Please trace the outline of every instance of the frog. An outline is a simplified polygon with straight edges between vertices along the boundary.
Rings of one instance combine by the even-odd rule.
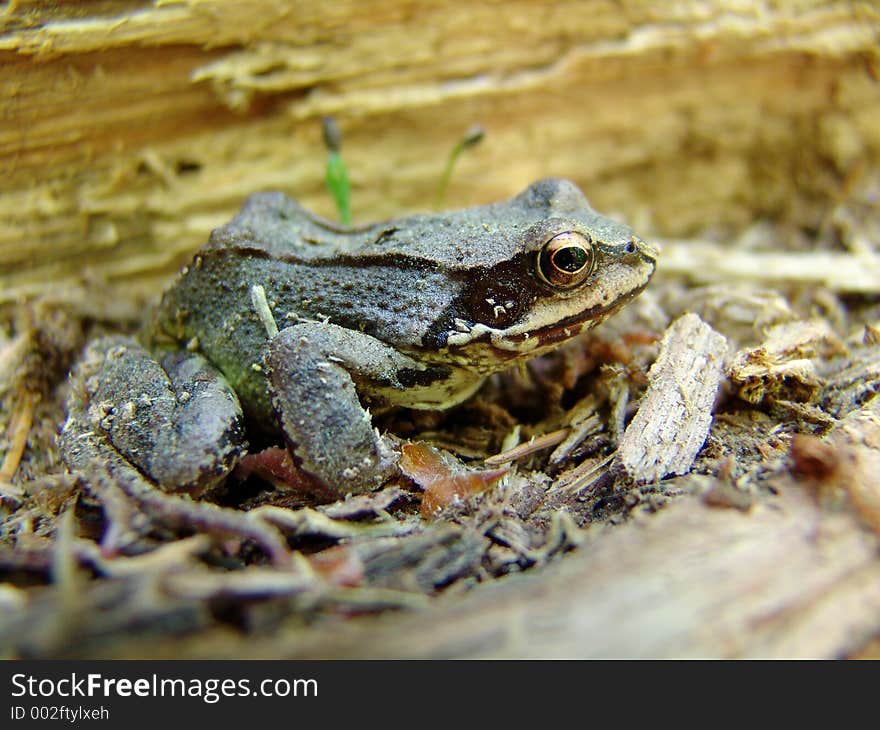
[[[551,351],[605,320],[645,290],[655,271],[659,250],[636,235],[629,226],[596,212],[576,184],[558,177],[536,181],[510,200],[441,213],[422,213],[350,228],[326,220],[280,192],[253,193],[230,222],[216,229],[166,292],[139,337],[106,336],[90,344],[74,377],[68,404],[68,420],[60,436],[61,453],[70,469],[82,469],[101,452],[134,467],[150,484],[167,493],[201,499],[222,483],[255,442],[283,442],[314,496],[327,500],[374,491],[397,473],[399,453],[392,439],[374,428],[371,415],[393,408],[444,410],[471,398],[488,376]]]

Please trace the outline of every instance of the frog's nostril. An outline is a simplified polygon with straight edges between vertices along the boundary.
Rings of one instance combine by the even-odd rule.
[[[633,253],[638,253],[644,258],[656,261],[660,254],[660,248],[656,244],[648,243],[637,237],[626,244],[625,250],[628,254]]]

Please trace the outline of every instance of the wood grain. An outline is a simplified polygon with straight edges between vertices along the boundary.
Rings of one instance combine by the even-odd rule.
[[[659,355],[648,373],[649,387],[639,404],[639,409],[621,437],[615,460],[636,483],[655,482],[669,475],[681,475],[689,472],[709,433],[717,394],[722,381],[724,362],[729,347],[726,338],[700,319],[697,314],[689,313],[678,318],[667,330],[661,342]]]
[[[59,283],[83,283],[115,299],[148,300],[189,254],[255,190],[279,187],[327,215],[333,211],[323,188],[324,159],[318,122],[322,114],[338,115],[353,181],[355,218],[363,221],[429,207],[448,151],[463,132],[479,121],[490,132],[484,144],[466,154],[450,189],[450,206],[503,199],[539,176],[562,175],[579,182],[599,209],[623,214],[644,232],[679,235],[710,224],[742,225],[758,215],[789,216],[811,225],[831,206],[853,166],[876,160],[880,149],[877,7],[834,0],[803,0],[755,10],[727,0],[683,4],[578,2],[424,3],[385,0],[369,4],[230,0],[108,1],[84,4],[21,0],[0,10],[0,300],[7,301],[58,291]]]

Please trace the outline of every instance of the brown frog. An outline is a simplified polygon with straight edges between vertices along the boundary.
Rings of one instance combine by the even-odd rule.
[[[487,375],[546,352],[601,322],[644,290],[655,270],[657,251],[624,226],[594,211],[574,183],[545,178],[508,201],[435,215],[417,215],[354,228],[340,227],[313,214],[280,193],[255,193],[231,222],[216,230],[165,296],[141,344],[130,338],[106,338],[93,343],[77,373],[61,443],[63,456],[72,468],[81,468],[101,450],[118,455],[166,491],[199,495],[227,474],[246,450],[245,433],[281,433],[300,466],[327,498],[377,488],[395,470],[395,452],[372,426],[369,410],[397,406],[420,409],[446,409],[471,396]]]

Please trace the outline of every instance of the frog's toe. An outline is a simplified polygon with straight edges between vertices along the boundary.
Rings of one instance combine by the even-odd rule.
[[[246,447],[242,424],[242,412],[237,398],[220,373],[199,355],[185,352],[167,352],[158,360],[133,339],[116,337],[99,340],[89,347],[82,364],[74,375],[69,406],[69,419],[61,439],[62,454],[70,467],[79,466],[82,439],[76,436],[86,433],[108,439],[113,448],[166,491],[201,495],[230,471]]]

